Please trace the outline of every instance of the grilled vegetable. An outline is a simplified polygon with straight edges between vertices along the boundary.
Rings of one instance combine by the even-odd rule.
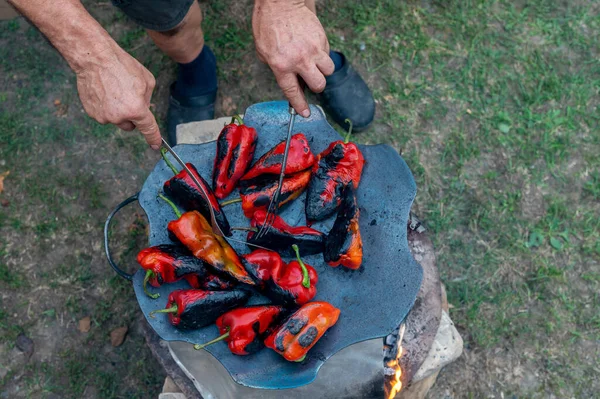
[[[210,273],[205,276],[201,276],[194,274],[189,274],[184,277],[188,283],[191,287],[197,289],[201,289],[211,291],[220,291],[229,290],[235,287],[236,283],[231,280],[215,274]]]
[[[207,220],[211,221],[210,206],[214,211],[215,219],[223,233],[227,236],[231,235],[230,225],[221,207],[208,183],[202,177],[192,163],[186,163],[187,166],[201,184],[207,194],[208,202],[204,199],[200,190],[184,168],[180,173],[177,170],[168,159],[164,149],[161,151],[163,158],[167,164],[176,175],[164,183],[163,188],[164,193],[174,202],[186,211],[199,211]]]
[[[240,195],[242,202],[242,208],[244,213],[247,218],[251,218],[256,211],[262,209],[267,210],[270,202],[274,195],[279,183],[275,177],[274,179],[255,181],[248,185],[242,185],[240,191]],[[305,189],[309,182],[311,173],[308,169],[307,171],[299,172],[284,178],[280,196],[280,207],[297,198]]]
[[[170,235],[174,239],[180,242],[191,251],[194,256],[204,261],[219,272],[225,273],[240,282],[252,285],[254,285],[254,282],[244,267],[236,252],[223,237],[214,234],[207,220],[197,211],[192,211],[181,214],[175,205],[164,196],[158,195],[171,205],[178,218],[177,220],[170,221],[167,227]]]
[[[301,132],[291,136],[287,162],[285,169],[285,175],[293,174],[311,168],[315,161],[315,158],[311,151],[306,137]],[[262,175],[279,175],[282,168],[283,157],[285,149],[286,141],[284,140],[271,149],[260,158],[242,178],[244,180],[254,179]]]
[[[244,262],[247,269],[254,277],[257,281],[257,285],[262,288],[264,294],[274,302],[286,306],[301,305],[311,300],[315,296],[317,291],[316,286],[318,279],[317,274],[313,267],[304,263],[297,252],[297,260],[286,264],[276,252],[259,249],[249,254],[243,256]]]
[[[313,174],[307,190],[307,198],[305,206],[308,221],[315,221],[322,220],[332,215],[338,208],[341,202],[342,188],[351,183],[354,189],[358,188],[365,160],[356,144],[348,142],[353,127],[351,127],[344,141],[340,140],[331,143],[327,149],[317,156],[317,161],[313,168]]]
[[[143,287],[146,294],[153,298],[158,298],[160,294],[150,294],[147,290],[147,285],[148,281],[153,287],[158,287],[165,283],[172,283],[181,280],[182,278],[193,279],[197,282],[198,288],[204,285],[206,280],[217,277],[207,270],[207,267],[203,261],[193,256],[182,246],[165,244],[146,248],[139,252],[137,256],[137,260],[141,267],[147,270],[144,280]]]
[[[311,302],[304,305],[288,318],[282,325],[266,338],[265,345],[283,356],[286,360],[299,362],[304,360],[308,351],[310,350],[329,328],[336,324],[341,311],[327,302]]]
[[[298,246],[303,255],[309,255],[322,253],[324,249],[324,241],[325,235],[321,232],[306,226],[293,227],[289,225],[280,217],[276,215],[273,220],[271,228],[260,238],[256,239],[257,234],[253,231],[248,231],[247,240],[249,243],[268,247],[277,251],[284,256],[293,256],[295,252],[291,249],[294,244]],[[254,212],[250,225],[258,231],[266,222],[267,212],[264,210],[258,210]]]
[[[257,139],[257,135],[256,130],[243,124],[243,120],[236,114],[230,124],[225,126],[220,133],[217,141],[216,154],[213,171],[213,187],[216,198],[222,199],[228,196],[234,189],[241,178],[250,166],[254,155]],[[239,125],[234,124],[235,120],[239,121]]]
[[[268,335],[284,310],[284,308],[277,306],[269,306],[263,305],[240,308],[232,310],[222,315],[215,321],[221,335],[218,337],[204,344],[194,346],[195,349],[201,349],[207,346],[222,340],[226,341],[231,352],[237,355],[248,355],[256,352],[264,347],[263,341],[264,337]]]
[[[362,248],[362,243],[359,226],[359,209],[357,205],[355,193],[352,185],[347,185],[342,194],[342,202],[338,211],[337,217],[331,230],[326,238],[325,243],[324,260],[331,266],[335,267],[341,265],[351,269],[358,269],[362,262],[363,253]]]
[[[242,305],[250,298],[250,292],[238,289],[230,291],[207,291],[195,289],[189,289],[187,290],[175,290],[169,296],[167,304],[165,309],[158,310],[151,312],[149,316],[153,318],[155,313],[167,313],[171,324],[181,330],[197,329],[211,324],[221,315],[226,312]]]

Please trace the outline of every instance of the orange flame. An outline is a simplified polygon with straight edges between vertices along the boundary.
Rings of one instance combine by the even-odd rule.
[[[393,385],[391,387],[389,392],[388,399],[394,399],[399,392],[400,392],[402,388],[402,384],[401,380],[402,372],[399,361],[403,353],[403,349],[401,345],[403,337],[405,330],[405,324],[402,325],[399,331],[397,344],[398,346],[398,351],[395,359],[388,362],[386,366],[392,369],[395,369]]]

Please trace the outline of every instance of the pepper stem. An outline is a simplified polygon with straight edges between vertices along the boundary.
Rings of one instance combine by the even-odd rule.
[[[310,280],[307,268],[306,267],[300,256],[299,249],[297,245],[293,243],[292,247],[296,255],[298,263],[299,263],[302,270],[303,275],[302,286],[306,288],[310,288]]]
[[[345,136],[344,143],[348,143],[350,139],[351,134],[353,129],[353,125],[352,121],[348,118],[344,120],[346,121],[345,122],[349,124],[349,129],[346,135]]]
[[[239,125],[243,125],[245,123],[239,114],[235,114],[232,118],[231,124],[232,122],[233,124],[236,120],[239,124]]]
[[[305,360],[306,356],[306,354],[304,355],[300,358],[294,361],[297,362],[301,362]]]
[[[217,342],[224,340],[228,338],[230,334],[229,329],[227,332],[212,340],[203,344],[195,344],[194,347],[195,350],[199,350],[204,348]]]
[[[248,231],[257,232],[258,230],[258,228],[254,227],[231,227],[231,230],[244,231]]]
[[[240,198],[232,198],[234,199],[227,200],[220,203],[220,205],[221,207],[236,203],[241,202],[242,202],[242,199]]]
[[[168,198],[161,193],[160,194],[159,192],[158,197],[162,199],[169,204],[172,208],[177,217],[179,218],[183,215],[181,213],[175,204]]]
[[[149,297],[153,299],[157,299],[161,295],[157,293],[152,294],[148,291],[147,286],[147,284],[150,278],[154,277],[154,272],[151,270],[147,270],[143,282],[143,290],[145,294]]]
[[[166,148],[162,147],[160,151],[163,159],[167,165],[172,171],[176,176],[179,172],[174,166],[168,159],[166,155],[168,150]]]
[[[156,310],[149,313],[149,316],[153,318],[154,318],[154,314],[159,313],[176,313],[178,312],[178,308],[176,304],[175,304],[171,306],[171,307],[163,309]]]

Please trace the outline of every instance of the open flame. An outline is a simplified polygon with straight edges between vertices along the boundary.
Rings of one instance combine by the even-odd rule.
[[[387,399],[394,399],[399,392],[401,391],[402,387],[401,377],[402,375],[402,370],[399,361],[403,353],[402,342],[403,337],[405,330],[405,324],[402,324],[399,330],[397,341],[397,345],[398,349],[395,359],[390,360],[386,363],[386,367],[394,370],[393,378],[389,389],[389,393]]]

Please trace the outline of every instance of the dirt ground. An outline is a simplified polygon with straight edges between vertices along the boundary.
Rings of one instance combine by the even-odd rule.
[[[378,109],[375,125],[356,139],[363,143],[386,142],[398,149],[413,171],[419,192],[413,208],[430,230],[451,306],[451,315],[465,341],[465,351],[459,361],[443,370],[430,398],[595,397],[600,389],[600,141],[598,132],[600,84],[600,7],[593,1],[472,1],[458,2],[340,1],[317,2],[332,46],[343,51],[366,78],[375,95]],[[116,204],[138,191],[158,158],[138,135],[95,123],[84,114],[77,96],[75,77],[50,45],[23,19],[0,22],[0,176],[7,172],[0,200],[0,398],[156,398],[165,376],[145,345],[139,326],[140,314],[130,285],[111,271],[103,253],[102,230],[105,217]],[[204,2],[206,41],[218,55],[219,87],[216,116],[229,115],[257,102],[282,98],[269,70],[255,59],[250,30],[251,1]],[[86,6],[123,48],[142,61],[158,80],[153,99],[155,113],[164,121],[168,91],[176,67],[154,47],[147,35],[107,2],[83,1]],[[119,264],[135,271],[135,255],[146,243],[145,218],[140,208],[130,207],[119,216],[111,238]],[[121,327],[129,328],[121,346],[111,345],[111,332]]]

